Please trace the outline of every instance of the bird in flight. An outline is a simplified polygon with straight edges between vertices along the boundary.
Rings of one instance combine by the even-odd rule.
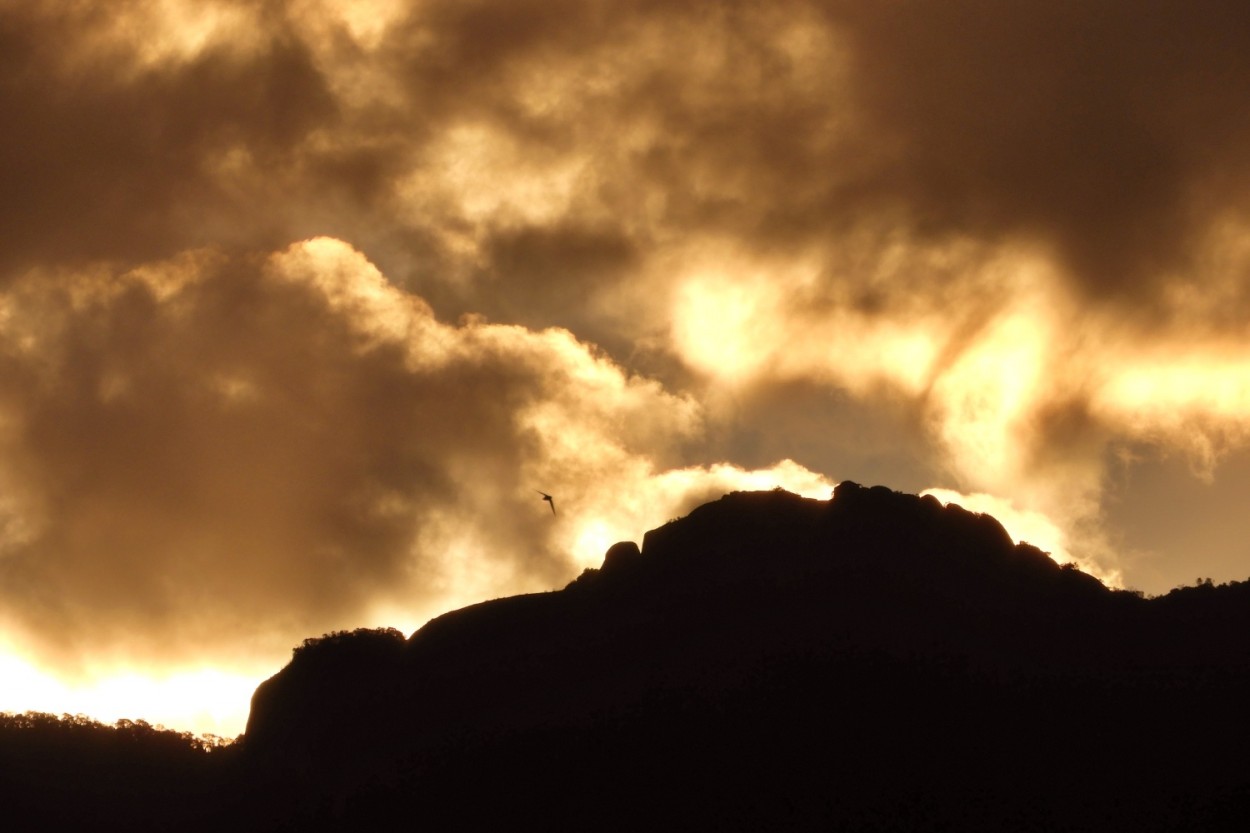
[[[542,499],[550,504],[554,516],[556,512],[554,504],[554,500],[552,496],[538,490],[536,490],[541,496],[542,494]]]

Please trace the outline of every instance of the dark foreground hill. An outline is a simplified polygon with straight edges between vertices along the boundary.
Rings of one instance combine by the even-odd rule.
[[[612,547],[601,570],[590,570],[562,591],[495,600],[441,616],[407,639],[394,630],[356,631],[307,641],[284,670],[257,688],[246,734],[181,793],[195,799],[171,825],[167,810],[154,803],[150,823],[156,829],[315,830],[542,828],[592,830],[1063,830],[1243,829],[1250,812],[1250,584],[1190,587],[1150,601],[1108,588],[1026,545],[1014,545],[997,521],[922,498],[847,483],[827,502],[776,492],[729,495],[632,543]]]

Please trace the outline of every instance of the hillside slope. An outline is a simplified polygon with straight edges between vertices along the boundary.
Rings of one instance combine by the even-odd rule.
[[[783,492],[732,494],[646,535],[641,549],[622,543],[565,590],[487,602],[437,618],[406,640],[395,631],[363,631],[308,642],[282,671],[257,689],[241,755],[239,807],[258,827],[292,823],[295,829],[335,829],[403,820],[436,828],[480,828],[536,817],[549,827],[604,829],[1164,829],[1237,820],[1250,808],[1244,704],[1250,694],[1250,596],[1246,585],[1192,588],[1153,601],[1113,590],[1025,545],[1015,545],[996,521],[933,500],[844,483],[831,501],[806,500]]]

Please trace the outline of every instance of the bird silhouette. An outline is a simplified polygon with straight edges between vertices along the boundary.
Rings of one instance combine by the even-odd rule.
[[[534,490],[542,495],[542,499],[550,504],[554,516],[556,513],[553,497],[550,495],[540,491],[541,490]]]

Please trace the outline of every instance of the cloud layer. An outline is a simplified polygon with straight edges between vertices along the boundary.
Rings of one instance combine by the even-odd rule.
[[[558,0],[278,0],[261,4],[119,0],[102,13],[94,4],[0,0],[0,107],[12,125],[0,142],[0,525],[3,614],[44,656],[174,655],[191,643],[222,654],[335,627],[492,593],[552,586],[603,550],[722,488],[780,482],[818,492],[833,474],[909,488],[943,487],[1051,534],[1057,554],[1156,592],[1192,573],[1179,553],[1158,553],[1170,566],[1139,570],[1109,517],[1131,524],[1132,479],[1178,458],[1208,481],[1247,447],[1250,375],[1244,324],[1250,301],[1250,121],[1240,96],[1250,83],[1244,3],[1105,3],[801,0],[720,3]],[[544,516],[534,488],[554,493],[564,514]],[[1217,563],[1233,578],[1250,571],[1233,553]]]
[[[123,273],[97,272],[15,283],[6,294],[2,410],[6,430],[0,458],[8,475],[2,559],[4,611],[47,650],[88,652],[96,658],[119,646],[137,656],[226,653],[241,643],[289,645],[305,634],[351,625],[381,605],[429,614],[454,601],[557,586],[597,559],[610,542],[641,531],[632,522],[658,523],[746,476],[691,469],[683,480],[679,446],[702,428],[698,405],[624,371],[564,330],[533,331],[469,319],[454,327],[438,322],[424,302],[393,287],[366,259],[342,242],[320,237],[263,258],[232,259],[204,250]],[[552,517],[534,490],[557,494],[560,513]],[[807,489],[830,485],[808,475]]]

